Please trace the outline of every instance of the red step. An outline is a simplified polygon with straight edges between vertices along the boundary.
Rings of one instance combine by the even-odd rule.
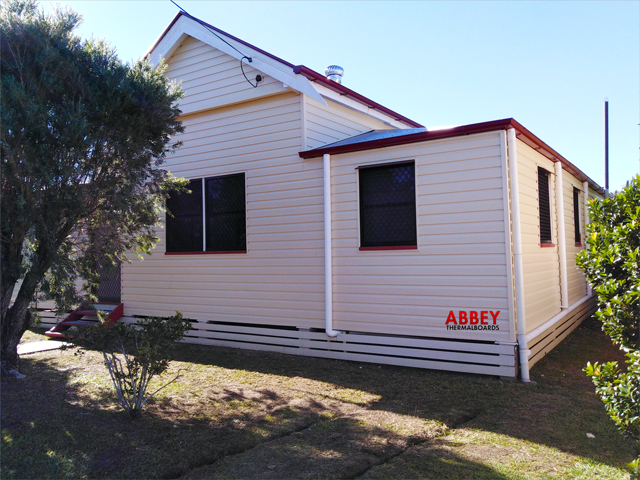
[[[58,338],[71,337],[71,335],[63,333],[73,326],[94,325],[98,322],[96,321],[81,320],[86,315],[98,315],[96,310],[79,309],[70,313],[65,319],[61,321],[55,326],[45,333],[45,335],[51,338]],[[110,325],[118,321],[123,315],[124,308],[122,303],[118,304],[110,304],[117,306],[110,312],[103,312],[107,314],[105,318],[106,323]],[[105,303],[101,303],[101,305],[108,305]]]

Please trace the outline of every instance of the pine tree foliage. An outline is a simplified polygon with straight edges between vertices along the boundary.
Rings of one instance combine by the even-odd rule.
[[[80,277],[92,285],[98,281],[98,267],[125,260],[125,252],[138,254],[148,252],[157,240],[154,228],[159,222],[167,192],[184,184],[160,168],[167,155],[180,145],[171,137],[183,131],[176,102],[183,96],[180,87],[166,80],[163,64],[155,68],[145,60],[124,64],[105,40],[82,40],[72,32],[81,23],[81,16],[72,10],[58,7],[54,14],[48,15],[39,10],[35,0],[11,0],[0,6],[0,41],[1,99],[0,150],[2,162],[0,327],[2,336],[2,373],[17,368],[16,346],[30,322],[29,305],[37,291],[43,291],[56,301],[59,309],[66,309],[80,301],[74,283]]]

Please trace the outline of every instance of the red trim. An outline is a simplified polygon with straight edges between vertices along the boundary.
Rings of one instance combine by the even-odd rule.
[[[575,247],[582,247],[582,244],[580,243],[575,243]]]
[[[216,254],[245,254],[248,252],[245,250],[241,251],[207,251],[185,252],[165,252],[164,255],[193,255]]]
[[[320,157],[326,154],[341,154],[427,141],[509,129],[514,127],[518,139],[554,162],[561,162],[565,170],[572,174],[580,180],[589,182],[592,188],[604,195],[604,189],[558,153],[513,118],[503,119],[455,127],[447,129],[435,130],[418,133],[332,147],[319,148],[299,152],[299,156],[304,159]]]
[[[303,65],[298,65],[292,68],[295,74],[300,74],[312,81],[316,81],[322,84],[328,88],[342,95],[350,98],[369,107],[384,113],[390,116],[396,120],[420,129],[424,126],[385,107],[354,91],[343,85],[329,79],[323,75]]]
[[[541,247],[545,248],[548,247],[555,247],[555,244],[551,243],[541,243],[540,246]]]
[[[365,251],[386,250],[415,250],[417,249],[417,245],[404,245],[400,246],[389,246],[367,247],[359,247],[360,252],[361,251]]]
[[[363,169],[388,166],[406,164],[415,164],[415,160],[409,160],[405,161],[401,161],[384,163],[380,163],[364,165],[355,167],[356,170]]]

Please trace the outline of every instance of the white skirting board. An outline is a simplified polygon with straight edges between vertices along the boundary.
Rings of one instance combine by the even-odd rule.
[[[500,345],[489,342],[452,341],[439,339],[372,334],[361,332],[340,333],[336,338],[330,338],[322,330],[316,331],[300,329],[257,326],[242,324],[224,324],[197,321],[182,341],[186,343],[276,352],[288,354],[391,365],[510,377],[516,377],[516,366],[515,347],[511,345]],[[136,319],[124,317],[122,321],[129,322]]]
[[[595,294],[591,299],[587,300],[569,315],[553,326],[533,339],[529,343],[529,347],[531,351],[531,355],[529,358],[529,369],[552,350],[565,338],[586,319],[590,317],[598,309],[597,300]]]

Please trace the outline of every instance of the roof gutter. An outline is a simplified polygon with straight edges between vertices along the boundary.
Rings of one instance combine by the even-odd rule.
[[[323,75],[303,65],[298,65],[293,67],[293,73],[302,75],[311,81],[315,81],[332,90],[342,95],[352,99],[371,108],[379,111],[391,117],[395,120],[417,128],[423,128],[424,126],[385,107],[361,95],[345,86],[327,78]]]

